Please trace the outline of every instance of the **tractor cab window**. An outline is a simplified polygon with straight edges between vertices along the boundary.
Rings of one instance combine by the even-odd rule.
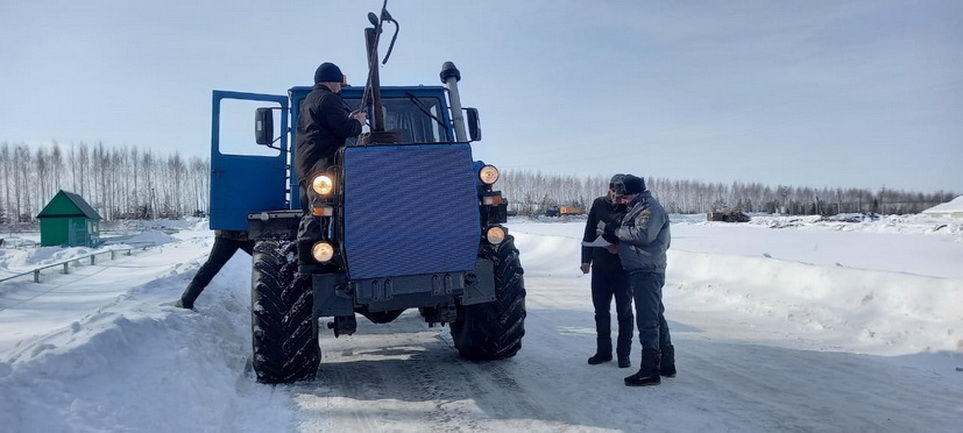
[[[446,130],[436,119],[444,120],[440,102],[437,98],[429,97],[422,97],[415,99],[404,97],[400,98],[382,98],[385,115],[385,130],[398,130],[403,131],[403,143],[426,143],[445,142],[449,141]],[[360,99],[344,99],[348,106],[354,111],[360,104]]]

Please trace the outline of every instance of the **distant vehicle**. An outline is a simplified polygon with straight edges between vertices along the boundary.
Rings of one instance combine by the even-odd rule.
[[[559,210],[561,215],[565,216],[566,215],[581,215],[585,213],[583,209],[579,207],[569,206],[562,206]]]
[[[733,210],[725,210],[723,211],[715,211],[707,213],[707,220],[710,221],[720,222],[739,223],[749,222],[751,217],[739,211]]]
[[[377,324],[392,322],[407,309],[416,307],[427,324],[449,324],[453,343],[463,359],[490,360],[512,357],[519,351],[524,333],[525,292],[518,252],[506,227],[507,201],[493,186],[500,176],[496,167],[473,160],[471,142],[482,139],[477,109],[462,108],[457,83],[462,77],[452,62],[444,62],[440,76],[445,86],[380,86],[378,41],[386,22],[398,25],[383,5],[380,15],[368,14],[372,27],[365,29],[369,71],[365,87],[344,86],[342,92],[346,105],[368,110],[372,130],[337,152],[333,165],[305,180],[310,212],[301,211],[298,178],[293,169],[296,127],[302,103],[312,87],[292,87],[286,96],[213,91],[212,166],[210,224],[213,230],[247,230],[255,245],[253,257],[252,320],[253,368],[260,383],[286,383],[315,377],[321,357],[318,335],[318,317],[334,317],[327,325],[338,336],[356,332],[356,312]],[[256,143],[279,150],[276,156],[235,155],[221,152],[218,133],[220,104],[223,99],[262,101],[277,105],[255,110]],[[280,110],[279,137],[275,138],[273,110]]]
[[[584,210],[580,207],[568,206],[552,206],[547,208],[543,215],[550,217],[556,217],[572,215],[580,215],[584,214]]]

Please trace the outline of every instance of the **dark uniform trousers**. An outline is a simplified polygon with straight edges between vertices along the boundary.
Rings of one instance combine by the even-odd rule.
[[[633,331],[632,294],[627,273],[622,270],[620,266],[615,269],[607,269],[597,266],[600,262],[596,261],[596,265],[592,271],[591,287],[599,349],[611,353],[612,344],[611,339],[611,330],[610,307],[613,297],[615,298],[618,327],[617,347],[616,351],[618,356],[627,357],[630,353]]]
[[[664,317],[665,308],[662,299],[662,289],[665,279],[665,274],[660,272],[633,272],[629,274],[631,289],[634,297],[639,338],[642,350],[659,350],[661,346],[666,346],[671,344],[669,328]]]
[[[221,237],[215,237],[214,244],[206,262],[200,268],[189,284],[182,296],[182,300],[184,304],[191,307],[201,293],[231,257],[240,249],[252,256],[254,243],[255,242],[247,240],[238,240]]]

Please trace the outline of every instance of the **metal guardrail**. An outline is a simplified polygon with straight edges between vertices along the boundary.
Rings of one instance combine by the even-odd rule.
[[[151,243],[141,246],[122,248],[118,248],[77,257],[72,258],[68,260],[38,267],[30,271],[24,272],[6,277],[0,279],[0,283],[17,278],[32,275],[35,283],[41,283],[41,271],[48,269],[59,267],[63,267],[61,274],[70,274],[70,264],[75,263],[79,264],[86,259],[90,265],[96,265],[96,256],[106,255],[110,254],[110,260],[115,260],[118,254],[122,252],[126,256],[131,256],[133,250],[145,250],[155,245]]]

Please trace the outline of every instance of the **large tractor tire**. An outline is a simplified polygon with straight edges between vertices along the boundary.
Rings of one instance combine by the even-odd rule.
[[[496,298],[493,302],[458,307],[458,318],[450,327],[455,346],[463,358],[477,361],[503,359],[513,356],[521,349],[521,341],[524,335],[524,320],[526,316],[523,270],[520,264],[518,251],[515,247],[513,236],[508,236],[501,244],[494,246],[486,244],[482,246],[480,257],[493,261]]]
[[[297,249],[295,241],[266,241],[256,242],[253,257],[252,288],[252,324],[253,368],[260,383],[289,383],[313,378],[318,368],[321,356],[318,338],[317,322],[313,314],[313,293],[309,278],[300,277],[297,271]]]

